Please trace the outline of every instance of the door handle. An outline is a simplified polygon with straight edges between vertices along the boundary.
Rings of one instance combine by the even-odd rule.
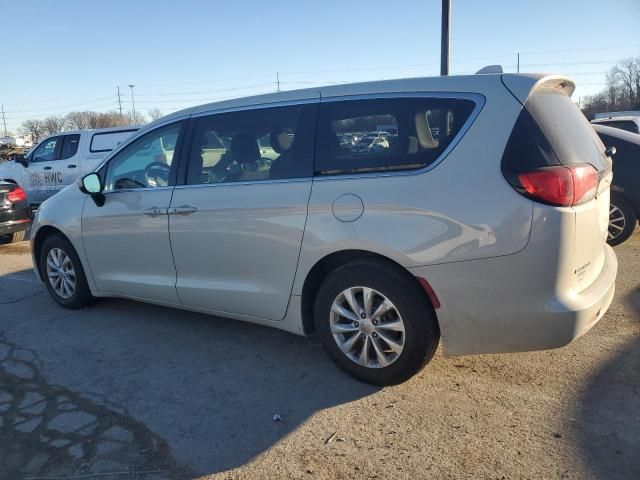
[[[50,166],[47,166],[43,167],[43,170],[50,170],[53,168]]]
[[[168,212],[169,215],[189,215],[196,212],[197,208],[192,206],[186,205],[185,205],[178,207],[170,208]]]
[[[152,207],[143,211],[143,214],[154,218],[161,215],[166,215],[167,213],[167,209],[163,209],[156,207]]]
[[[69,163],[68,168],[73,169],[77,167],[78,166],[74,164],[70,164]]]

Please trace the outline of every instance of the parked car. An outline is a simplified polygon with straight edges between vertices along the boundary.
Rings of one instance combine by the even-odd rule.
[[[31,211],[28,204],[26,194],[22,188],[13,183],[0,181],[0,244],[20,241],[25,239],[25,236],[31,225]]]
[[[44,139],[25,156],[21,156],[12,162],[6,162],[0,165],[0,180],[6,180],[20,185],[26,193],[31,207],[35,208],[45,200],[73,182],[79,177],[93,171],[113,148],[123,141],[139,128],[135,126],[102,129],[71,131],[49,136]]]
[[[602,125],[616,128],[628,131],[634,133],[640,133],[640,117],[636,116],[621,116],[617,117],[601,118],[592,120],[591,123],[595,125]]]
[[[640,217],[640,135],[616,128],[600,125],[594,125],[595,130],[604,144],[608,148],[614,147],[616,152],[613,158],[613,182],[611,188],[608,240],[609,245],[617,245],[625,241],[632,235]]]
[[[612,301],[618,260],[606,241],[612,164],[594,130],[570,99],[575,83],[565,76],[486,74],[375,82],[278,93],[205,105],[174,113],[144,127],[111,154],[97,170],[43,203],[37,212],[31,236],[34,268],[55,301],[68,308],[84,308],[93,297],[123,297],[266,325],[302,335],[317,333],[330,357],[350,375],[367,382],[388,386],[410,378],[432,358],[441,338],[446,355],[525,351],[561,347],[588,331],[604,315]],[[398,140],[394,148],[375,154],[355,154],[339,147],[339,134],[347,125],[388,126],[390,117],[396,119]],[[152,143],[177,138],[174,149],[162,160],[137,161],[139,153]],[[265,170],[252,168],[260,158],[259,139],[269,134],[276,156]],[[231,139],[215,145],[224,151],[214,164],[205,160],[202,149],[210,138]],[[432,137],[428,118],[448,117],[448,129],[441,129],[437,143]]]
[[[352,153],[357,154],[362,154],[381,153],[389,148],[389,143],[384,137],[376,136],[368,136],[363,138],[355,145],[350,149]]]

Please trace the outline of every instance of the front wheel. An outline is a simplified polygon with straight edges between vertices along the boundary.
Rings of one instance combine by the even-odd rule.
[[[45,239],[40,255],[40,270],[41,276],[52,298],[63,307],[71,309],[79,309],[85,307],[92,298],[83,268],[78,256],[70,242],[62,236],[55,235]]]
[[[440,334],[434,311],[425,294],[412,276],[395,265],[382,261],[364,260],[350,263],[337,269],[326,278],[319,290],[315,301],[314,320],[324,348],[337,365],[351,376],[368,383],[379,385],[394,385],[407,380],[419,371],[431,360],[437,348]]]
[[[26,232],[24,231],[20,231],[22,232],[17,232],[1,236],[0,237],[0,244],[8,244],[18,242],[25,240]]]
[[[612,246],[619,245],[629,238],[632,234],[638,221],[634,211],[630,204],[622,198],[616,195],[612,195],[610,201],[609,221],[607,243]]]

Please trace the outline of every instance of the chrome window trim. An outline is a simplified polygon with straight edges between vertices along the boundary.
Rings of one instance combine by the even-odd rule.
[[[132,188],[113,190],[100,192],[105,196],[113,194],[123,193],[130,192],[143,192],[152,191],[171,190],[175,188],[175,186],[165,186],[161,187],[148,187]]]
[[[218,187],[243,186],[255,184],[271,184],[294,183],[312,182],[313,177],[295,177],[297,178],[279,179],[253,180],[248,181],[230,182],[221,182],[205,184],[192,184],[176,185],[175,189],[199,188],[208,187]]]
[[[352,172],[321,175],[314,175],[314,181],[343,180],[397,176],[418,175],[425,173],[437,167],[449,154],[466,134],[469,129],[476,119],[486,103],[486,97],[478,93],[456,92],[407,92],[389,93],[385,92],[374,94],[363,94],[328,97],[323,97],[320,104],[335,101],[345,101],[375,99],[402,98],[427,98],[471,100],[475,103],[475,107],[459,131],[447,147],[436,160],[423,167],[414,169],[404,169],[400,168],[386,171],[356,173]]]

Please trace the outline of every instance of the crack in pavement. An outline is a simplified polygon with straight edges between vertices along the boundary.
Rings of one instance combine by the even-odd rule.
[[[4,305],[15,304],[25,300],[30,299],[43,294],[44,293],[46,292],[42,291],[40,292],[39,292],[22,297],[13,300],[0,302],[0,305]]]
[[[166,441],[148,429],[145,424],[131,417],[124,408],[96,395],[76,392],[61,386],[50,384],[42,374],[42,363],[34,351],[16,346],[0,333],[0,448],[0,472],[7,478],[23,478],[38,475],[55,476],[111,474],[116,478],[136,478],[141,472],[152,471],[157,474],[154,478],[171,479],[188,478],[193,474],[187,467],[177,464]]]

